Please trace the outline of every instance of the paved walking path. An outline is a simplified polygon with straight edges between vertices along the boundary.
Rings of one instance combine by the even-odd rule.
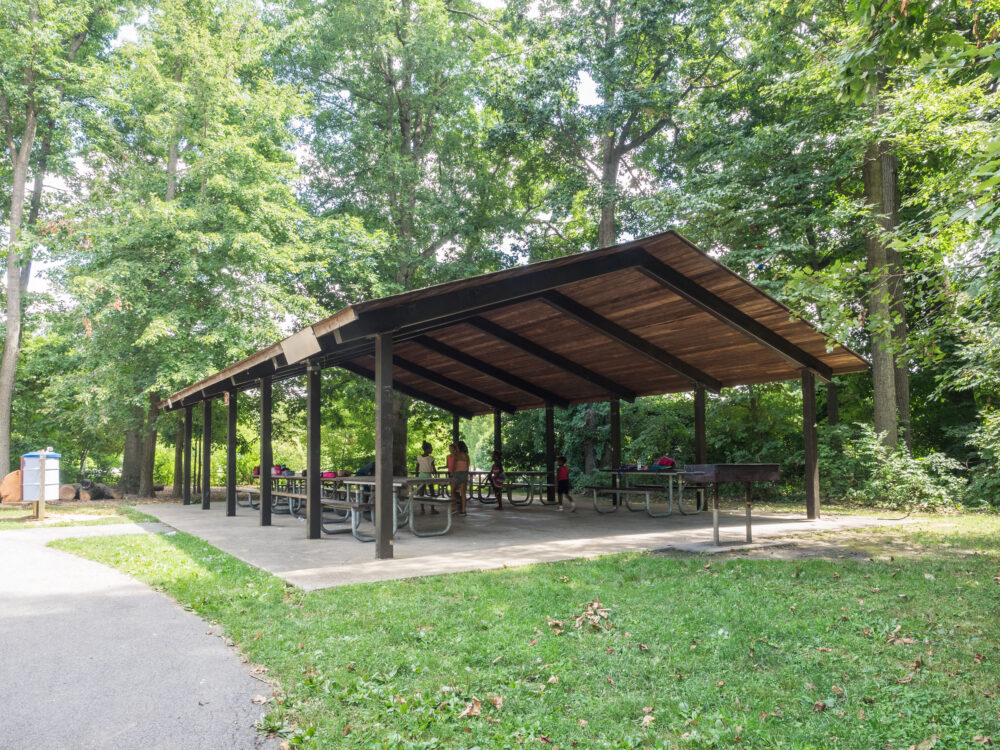
[[[92,750],[141,748],[145,750],[239,750],[277,746],[276,741],[264,741],[252,726],[265,710],[250,700],[255,694],[271,695],[268,686],[251,677],[235,651],[218,636],[205,634],[210,628],[204,620],[184,610],[164,595],[108,567],[44,546],[53,539],[169,530],[162,524],[129,524],[0,531],[0,685],[4,685],[4,700],[0,715],[0,750]]]

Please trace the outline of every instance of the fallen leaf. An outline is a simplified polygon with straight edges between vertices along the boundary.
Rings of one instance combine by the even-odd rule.
[[[908,675],[908,676],[894,680],[898,684],[906,684],[912,682],[914,678],[913,675]]]
[[[353,672],[356,668],[355,663],[352,662],[343,668],[347,671]]]
[[[832,649],[825,647],[817,647],[816,650],[825,653],[832,653]]]
[[[929,573],[925,573],[924,575],[925,579],[932,581],[936,580],[935,576],[934,575]]]
[[[564,575],[559,577],[560,582],[567,583],[569,582],[569,578]]]
[[[605,678],[607,679],[607,680],[610,684],[614,685],[617,683],[609,676]]]
[[[559,628],[555,628],[551,631],[554,635],[558,635],[563,634],[564,630]]]
[[[723,687],[725,683],[721,680],[719,680],[716,684],[717,687]]]
[[[252,641],[256,641],[260,639],[262,637],[263,633],[262,631],[257,633],[252,640]]]
[[[605,650],[606,653],[609,654],[613,654],[615,653],[613,648],[609,647],[608,646]]]
[[[263,704],[268,702],[269,698],[259,694],[251,697],[251,702],[258,704]]]
[[[991,746],[994,744],[990,736],[977,735],[973,737],[973,741],[979,744],[986,746]]]
[[[577,723],[578,726],[584,727],[588,725],[588,721],[584,719],[579,719]]]
[[[342,731],[342,736],[347,736],[352,729],[354,728],[353,725],[349,724],[345,725]]]
[[[503,655],[501,655],[492,660],[491,664],[495,665],[496,664],[503,658]]]
[[[529,646],[533,646],[537,644],[538,642],[538,638],[534,639],[528,643]]]
[[[641,723],[641,727],[647,727],[655,721],[655,717],[652,713],[648,713],[643,716]]]
[[[858,720],[863,721],[866,719],[866,715],[863,708],[859,708],[857,716]]]
[[[863,636],[867,637],[868,636],[873,632],[870,628],[863,628],[862,631]]]
[[[816,701],[812,707],[812,712],[822,712],[826,710],[827,706],[825,702],[821,701]]]
[[[547,617],[547,622],[548,626],[553,627],[562,627],[564,624],[562,620],[554,619],[550,617]]]
[[[928,738],[917,744],[915,750],[930,750],[936,745],[938,740],[937,736],[932,736]]]
[[[504,701],[503,696],[497,695],[490,695],[489,698],[490,703],[498,710],[502,708]]]
[[[459,714],[458,718],[462,718],[481,715],[481,701],[474,697],[473,696],[471,702],[466,703],[465,709]]]
[[[843,688],[837,685],[833,685],[831,688],[832,692],[839,697],[843,697],[845,693],[844,692]]]
[[[637,645],[640,651],[645,652],[649,650],[647,646],[641,643]]]
[[[559,682],[559,678],[557,675],[553,675],[548,678],[547,683],[550,684],[556,684]]]
[[[541,735],[538,737],[538,741],[543,744],[553,744],[552,741],[548,735]]]
[[[973,658],[974,663],[982,663],[985,659],[984,655],[976,653]]]
[[[501,722],[501,719],[497,717],[486,716],[484,717],[483,717],[486,722],[495,724]]]

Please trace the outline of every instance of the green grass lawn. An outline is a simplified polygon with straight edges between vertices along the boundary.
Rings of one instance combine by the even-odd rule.
[[[779,560],[635,555],[362,585],[305,593],[186,534],[115,537],[59,541],[56,546],[119,568],[166,592],[190,610],[218,623],[277,688],[265,728],[304,746],[378,748],[697,748],[720,747],[845,748],[977,748],[1000,739],[1000,517],[927,517],[917,524],[843,535],[845,559]],[[576,619],[598,598],[607,615],[576,628]]]
[[[116,524],[128,522],[156,522],[156,519],[135,509],[135,507],[119,502],[113,503],[99,503],[83,505],[46,506],[46,520],[42,522],[30,520],[31,510],[24,508],[0,508],[0,530],[58,526],[82,526]]]

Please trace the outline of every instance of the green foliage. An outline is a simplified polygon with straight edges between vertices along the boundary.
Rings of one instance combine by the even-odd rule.
[[[967,492],[967,504],[971,506],[986,505],[995,507],[1000,506],[1000,411],[990,408],[984,410],[981,415],[981,422],[976,430],[969,438],[969,444],[975,448],[981,461],[970,470],[970,480]]]
[[[961,507],[965,498],[967,482],[962,464],[944,454],[932,452],[920,457],[912,457],[903,449],[886,447],[868,424],[857,424],[852,426],[842,425],[824,430],[820,453],[821,481],[825,493],[859,505],[914,510],[935,510]]]

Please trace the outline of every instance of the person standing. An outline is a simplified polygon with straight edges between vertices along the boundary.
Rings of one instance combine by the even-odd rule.
[[[487,477],[487,481],[494,491],[494,495],[497,501],[498,510],[503,510],[502,499],[502,494],[505,481],[505,473],[502,464],[502,455],[500,451],[494,451],[492,454],[492,463],[490,471]]]
[[[456,445],[456,451],[451,479],[451,498],[459,503],[459,514],[466,515],[466,498],[468,487],[470,460],[467,446],[464,441],[459,441]]]
[[[557,459],[557,475],[558,511],[563,511],[563,495],[569,501],[571,513],[576,511],[575,502],[570,494],[569,468],[567,464],[567,460],[565,456],[559,456]]]
[[[422,444],[422,455],[418,456],[416,462],[416,475],[421,478],[425,478],[432,479],[436,470],[434,457],[431,455],[432,447],[429,442],[425,441]],[[424,497],[427,493],[428,483],[423,483],[418,486],[417,494]],[[425,506],[421,502],[420,511],[421,515],[425,513]],[[437,514],[438,512],[432,505],[431,510],[431,514]]]

